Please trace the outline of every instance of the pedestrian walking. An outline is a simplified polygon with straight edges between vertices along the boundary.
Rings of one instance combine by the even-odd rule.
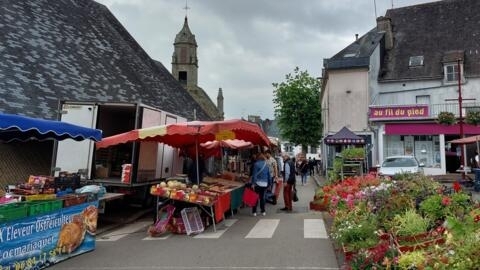
[[[261,215],[266,216],[265,205],[265,193],[269,184],[271,178],[269,168],[268,168],[265,156],[263,153],[258,153],[256,160],[253,166],[252,176],[251,181],[252,186],[257,194],[259,195],[259,199],[256,204],[252,208],[252,215],[255,216],[257,215],[257,207],[259,203],[260,205]]]
[[[316,162],[315,158],[312,159],[310,156],[308,160],[308,164],[309,172],[310,176],[313,176],[315,174],[315,170]]]
[[[300,162],[299,169],[301,177],[302,186],[306,184],[307,182],[307,178],[309,170],[308,165],[308,163],[305,157],[306,156],[300,156]]]
[[[283,192],[284,204],[285,206],[279,210],[290,212],[291,212],[293,208],[292,205],[292,192],[295,185],[296,180],[295,165],[292,161],[287,153],[283,153],[282,156],[284,162],[283,173],[283,179],[285,179],[284,187]]]

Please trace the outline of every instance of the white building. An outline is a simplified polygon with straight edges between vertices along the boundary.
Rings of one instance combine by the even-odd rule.
[[[323,122],[325,127],[324,137],[334,133],[344,126],[366,139],[370,165],[380,163],[385,156],[401,154],[413,154],[426,165],[425,172],[432,175],[444,173],[459,165],[448,159],[447,154],[452,147],[448,142],[460,136],[462,126],[464,135],[480,134],[480,127],[459,123],[449,126],[437,123],[438,112],[446,111],[453,112],[458,118],[480,108],[480,102],[474,98],[480,94],[480,49],[476,38],[480,33],[480,1],[472,0],[458,0],[456,1],[441,1],[401,8],[388,10],[385,16],[377,19],[377,26],[332,57],[324,61],[324,77],[325,81],[322,93]],[[467,158],[473,154],[466,149],[464,156],[465,164]],[[461,112],[459,106],[459,98],[463,99]],[[460,84],[458,78],[458,70],[460,74]]]

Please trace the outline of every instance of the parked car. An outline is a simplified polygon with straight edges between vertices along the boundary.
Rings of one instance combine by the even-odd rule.
[[[378,175],[384,176],[388,176],[392,177],[396,174],[407,173],[423,173],[423,169],[424,165],[423,163],[419,163],[414,156],[390,156],[385,158],[382,164],[378,166]]]

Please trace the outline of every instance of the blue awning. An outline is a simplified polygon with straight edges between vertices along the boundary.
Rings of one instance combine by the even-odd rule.
[[[88,128],[64,122],[51,120],[32,118],[24,116],[0,113],[0,142],[24,141],[33,140],[46,140],[53,139],[57,140],[72,139],[78,141],[88,139],[98,141],[102,140],[102,131],[97,129]]]

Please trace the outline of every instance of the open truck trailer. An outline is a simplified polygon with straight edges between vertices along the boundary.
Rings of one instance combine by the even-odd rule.
[[[149,192],[150,186],[170,177],[182,172],[183,160],[179,154],[179,150],[161,143],[151,142],[133,142],[121,144],[96,150],[94,141],[84,141],[80,142],[68,140],[64,140],[56,143],[53,160],[55,175],[60,172],[79,173],[84,184],[93,184],[105,186],[108,192],[124,194],[129,203],[140,204],[144,206],[152,205],[153,199]],[[185,118],[139,103],[94,103],[65,101],[60,104],[60,120],[87,127],[101,129],[104,137],[110,136],[135,129],[180,122],[186,122]],[[122,177],[122,166],[126,164],[131,164],[130,174]]]

